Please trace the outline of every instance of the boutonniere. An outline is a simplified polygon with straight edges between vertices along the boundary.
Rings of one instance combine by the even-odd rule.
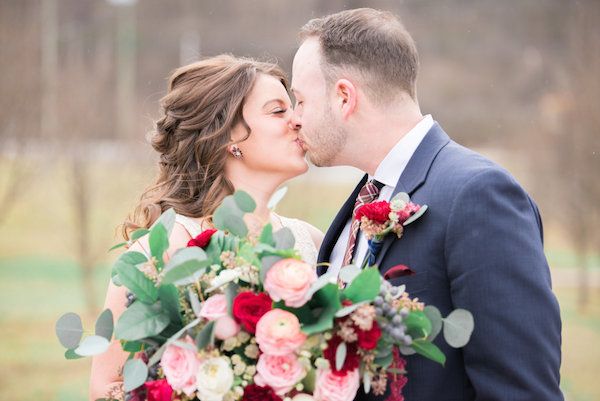
[[[362,266],[374,264],[377,255],[382,245],[383,241],[388,234],[393,233],[399,238],[401,238],[405,227],[418,219],[424,214],[428,207],[427,205],[419,205],[410,201],[410,196],[406,193],[402,192],[397,194],[390,202],[384,201],[380,201],[366,204],[357,209],[355,218],[360,221],[360,228],[362,232],[368,240],[368,252]]]

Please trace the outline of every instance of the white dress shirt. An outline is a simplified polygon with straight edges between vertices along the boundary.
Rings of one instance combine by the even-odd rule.
[[[417,148],[434,123],[433,119],[431,115],[427,115],[404,136],[389,152],[376,169],[374,176],[369,176],[369,179],[374,179],[384,184],[379,193],[378,201],[384,200],[389,201],[400,177]],[[351,218],[342,231],[332,251],[330,258],[330,266],[327,272],[338,274],[342,264],[348,241],[350,232]],[[357,263],[361,263],[366,255],[368,244],[361,231],[359,231],[354,255],[354,259]]]

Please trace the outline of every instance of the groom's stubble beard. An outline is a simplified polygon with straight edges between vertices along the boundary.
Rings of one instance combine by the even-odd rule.
[[[337,165],[336,158],[342,149],[346,146],[347,138],[347,134],[333,116],[331,106],[329,103],[319,118],[319,121],[309,133],[304,129],[304,134],[310,141],[310,147],[308,151],[308,157],[311,163],[318,167],[328,167]]]

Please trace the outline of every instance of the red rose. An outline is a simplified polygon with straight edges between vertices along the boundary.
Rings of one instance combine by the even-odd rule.
[[[242,325],[247,332],[254,334],[256,330],[256,324],[263,315],[272,309],[272,299],[265,293],[260,293],[256,294],[250,291],[249,291],[239,293],[234,299],[233,304],[233,314],[236,321]]]
[[[244,393],[241,401],[282,401],[282,398],[277,395],[272,388],[268,386],[263,387],[255,384],[250,384],[244,388]]]
[[[366,204],[362,206],[356,211],[355,218],[360,221],[363,216],[376,223],[382,224],[388,221],[390,212],[391,212],[390,203],[386,201],[375,202]]]
[[[419,211],[420,207],[420,205],[415,204],[411,202],[409,202],[403,209],[397,212],[399,219],[400,224],[402,224],[418,211]]]
[[[359,329],[358,327],[354,327],[357,333],[358,341],[358,346],[363,349],[367,350],[371,350],[376,348],[378,341],[381,336],[381,331],[379,326],[377,322],[373,320],[373,324],[371,329],[367,331]]]
[[[357,352],[358,351],[356,342],[346,343],[347,348],[347,352],[345,360],[341,370],[336,370],[336,353],[338,345],[343,341],[339,336],[335,335],[328,341],[327,348],[323,352],[324,357],[329,361],[333,374],[340,376],[344,376],[347,372],[358,368],[359,364],[359,356]]]
[[[187,245],[188,247],[197,246],[201,248],[205,248],[210,242],[210,240],[213,234],[217,232],[219,230],[213,229],[207,229],[194,238],[189,240],[188,244]]]
[[[146,388],[147,392],[147,401],[171,401],[172,397],[173,390],[168,383],[166,379],[157,380],[144,383],[144,387]]]

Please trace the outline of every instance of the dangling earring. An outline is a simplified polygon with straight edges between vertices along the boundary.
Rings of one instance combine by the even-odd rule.
[[[242,159],[243,157],[243,156],[242,152],[237,145],[231,145],[230,149],[230,153],[237,159]]]

